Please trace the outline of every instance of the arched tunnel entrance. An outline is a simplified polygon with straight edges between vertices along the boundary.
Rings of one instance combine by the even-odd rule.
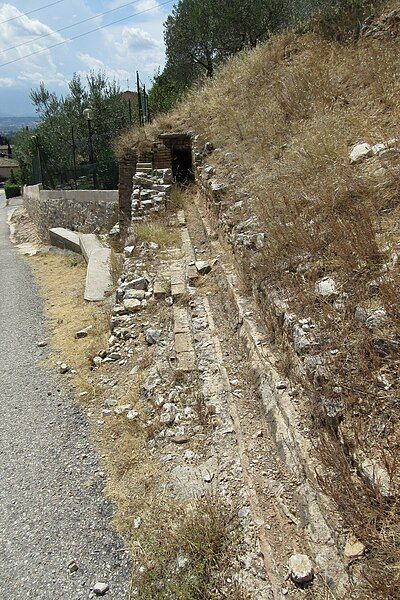
[[[192,145],[191,135],[179,133],[166,133],[159,136],[159,141],[161,139],[162,147],[157,148],[155,162],[158,163],[158,158],[162,159],[164,165],[166,164],[165,160],[167,157],[166,153],[168,153],[169,162],[169,166],[172,170],[173,176],[178,184],[185,185],[195,180],[195,176],[193,160]]]
[[[193,162],[192,157],[192,153],[191,148],[172,148],[172,166],[173,176],[178,183],[185,185],[189,183],[194,181]]]

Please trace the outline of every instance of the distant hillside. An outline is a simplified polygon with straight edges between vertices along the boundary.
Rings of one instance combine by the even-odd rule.
[[[27,126],[31,128],[35,126],[38,121],[37,117],[32,116],[28,116],[18,117],[8,115],[4,113],[0,113],[0,134],[7,135],[12,134],[16,132],[20,129]]]

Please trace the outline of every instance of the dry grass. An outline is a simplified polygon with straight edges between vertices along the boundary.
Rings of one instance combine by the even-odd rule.
[[[400,292],[399,262],[391,259],[400,238],[399,216],[400,159],[370,159],[367,164],[350,166],[348,158],[350,148],[358,142],[376,143],[399,137],[400,112],[399,38],[361,40],[354,44],[332,43],[313,34],[297,35],[289,32],[276,37],[258,49],[237,55],[223,67],[217,77],[189,95],[171,114],[159,117],[148,129],[128,133],[120,142],[120,153],[132,146],[146,147],[160,131],[195,131],[203,141],[211,140],[217,149],[207,161],[216,167],[217,178],[231,182],[220,215],[228,231],[235,234],[235,226],[254,214],[259,219],[253,231],[266,233],[263,251],[235,250],[249,288],[259,300],[267,323],[272,325],[275,344],[280,345],[288,375],[294,378],[299,358],[291,349],[291,341],[271,305],[272,293],[287,301],[289,312],[310,320],[316,327],[317,344],[308,354],[325,357],[324,373],[309,372],[300,379],[314,402],[314,431],[321,434],[333,426],[333,446],[323,434],[321,452],[330,468],[331,480],[326,482],[348,525],[367,543],[369,557],[364,597],[394,598],[400,595],[398,495],[384,501],[377,490],[353,477],[356,468],[352,456],[357,447],[387,467],[393,482],[399,483],[400,470],[396,457],[400,441],[398,387],[400,364],[396,342],[400,337],[399,307]],[[357,307],[368,309],[383,307],[388,315],[387,323],[372,332],[354,318]],[[323,299],[315,293],[315,282],[325,274],[334,277],[341,292],[342,306]],[[344,404],[343,412],[333,424],[321,409],[321,398],[336,398]],[[345,440],[343,461],[337,457],[337,434]],[[230,209],[236,200],[244,200],[240,210]],[[399,2],[390,2],[386,8],[399,8]],[[370,283],[379,282],[372,293]],[[344,486],[334,484],[342,477]],[[382,375],[390,384],[382,385]]]
[[[158,529],[146,529],[138,541],[138,559],[143,569],[134,570],[132,582],[132,597],[148,600],[221,600],[226,597],[232,600],[246,600],[240,584],[232,573],[232,557],[236,555],[233,549],[238,539],[237,524],[231,509],[216,495],[207,495],[190,502],[185,509],[165,498],[161,501],[152,500],[152,510],[157,509],[158,519]]]
[[[170,197],[168,201],[167,206],[168,210],[172,212],[177,212],[177,211],[185,208],[186,201],[187,197],[187,190],[184,191],[179,185],[174,185],[172,188]]]
[[[85,302],[83,298],[86,274],[86,263],[81,255],[66,255],[59,253],[39,254],[27,259],[33,268],[37,284],[40,292],[45,301],[45,313],[49,321],[49,328],[52,334],[49,339],[52,350],[52,358],[66,362],[82,376],[89,371],[90,361],[100,348],[105,347],[108,334],[108,305]],[[75,339],[75,332],[90,325],[94,325],[86,338]]]
[[[138,242],[145,242],[149,243],[152,242],[163,248],[174,246],[178,244],[180,240],[179,231],[160,222],[155,222],[148,221],[140,223],[134,224],[132,228],[132,232],[134,239]]]

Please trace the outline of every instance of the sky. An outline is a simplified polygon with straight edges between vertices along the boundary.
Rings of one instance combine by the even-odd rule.
[[[43,81],[49,90],[61,95],[67,93],[67,84],[74,73],[85,74],[91,70],[103,70],[109,76],[118,80],[123,89],[134,89],[137,69],[142,81],[148,85],[158,67],[164,67],[165,53],[163,38],[163,24],[173,5],[173,1],[161,0],[60,0],[14,0],[5,3],[0,0],[0,112],[14,116],[35,115],[28,93]],[[120,19],[129,17],[121,22],[70,41],[66,41],[72,37]],[[91,21],[70,27],[73,23],[94,17]],[[54,2],[54,6],[36,10]],[[111,10],[107,15],[95,16]],[[63,31],[55,32],[66,27]]]

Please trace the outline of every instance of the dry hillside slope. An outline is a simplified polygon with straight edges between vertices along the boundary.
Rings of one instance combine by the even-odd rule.
[[[222,68],[216,78],[193,91],[172,113],[158,117],[151,126],[128,133],[119,143],[121,155],[134,146],[144,152],[162,131],[192,131],[199,147],[210,141],[216,150],[205,154],[198,180],[210,198],[220,182],[219,203],[214,204],[221,238],[231,246],[238,268],[257,303],[269,332],[269,341],[279,352],[281,372],[306,392],[302,409],[308,419],[311,437],[326,468],[319,475],[321,487],[334,499],[346,526],[366,547],[361,598],[399,598],[400,592],[399,459],[399,281],[400,227],[399,223],[400,117],[399,37],[400,7],[399,12],[387,13],[370,23],[357,43],[344,45],[311,35],[282,34],[256,50],[238,55]]]

